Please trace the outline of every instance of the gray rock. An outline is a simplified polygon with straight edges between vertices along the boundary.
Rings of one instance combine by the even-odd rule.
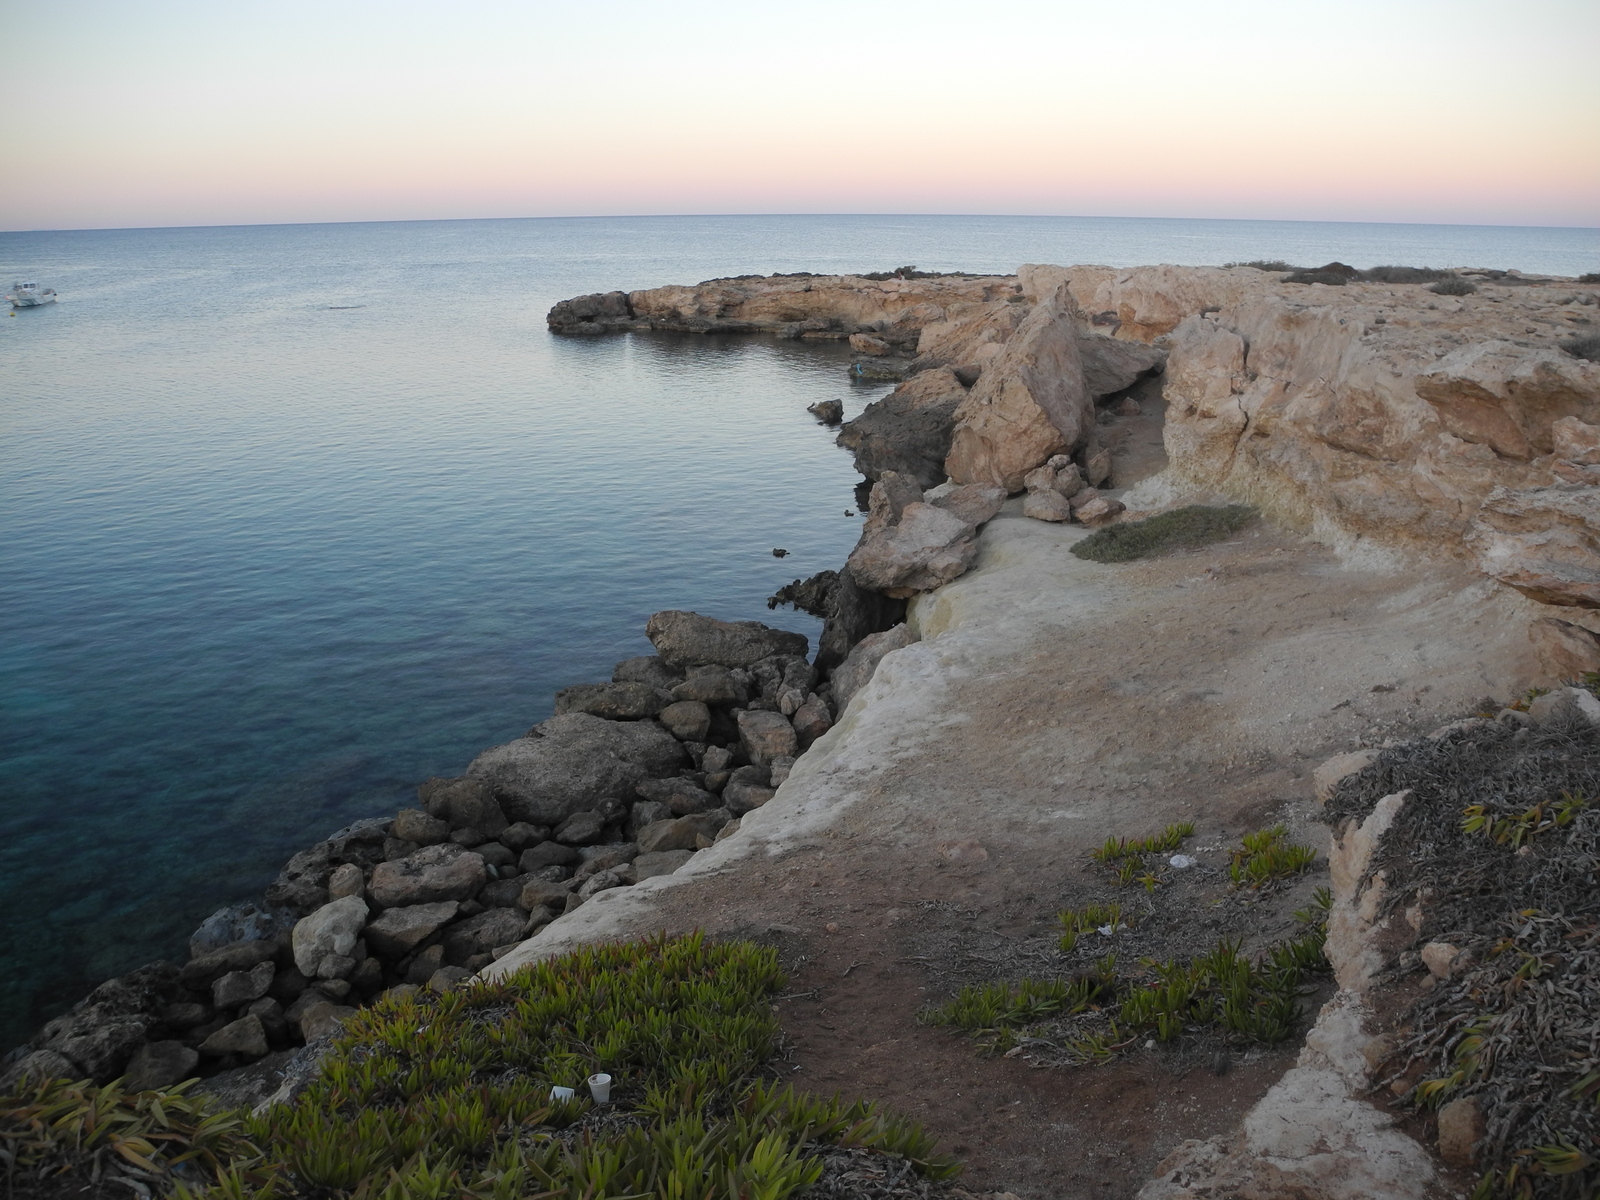
[[[292,1001],[304,992],[310,981],[297,967],[291,965],[278,970],[269,989],[269,995],[284,1001]]]
[[[775,789],[779,788],[788,777],[795,764],[794,757],[778,756],[773,759],[769,767],[769,785]]]
[[[447,965],[463,966],[469,958],[479,954],[490,953],[495,947],[520,940],[526,921],[525,915],[519,909],[502,907],[491,909],[451,926],[443,936],[444,960]]]
[[[406,982],[425,986],[430,977],[438,970],[444,966],[442,944],[434,944],[423,949],[412,960],[406,971]]]
[[[736,769],[722,792],[722,801],[728,811],[734,815],[740,816],[767,803],[775,794],[775,788],[770,785],[769,773],[767,769],[752,765]]]
[[[268,1052],[268,1044],[265,1029],[259,1017],[251,1014],[225,1025],[205,1039],[199,1048],[201,1056],[218,1057],[231,1054],[246,1058],[259,1058]]]
[[[424,904],[388,908],[364,928],[363,935],[370,951],[381,958],[399,960],[456,917],[458,910],[456,901],[443,900]]]
[[[368,957],[361,960],[349,980],[353,988],[364,995],[372,995],[382,989],[384,976],[381,962],[376,957]]]
[[[124,1087],[131,1092],[164,1089],[192,1076],[200,1060],[200,1053],[178,1041],[158,1041],[145,1044],[132,1056],[126,1070]]]
[[[727,770],[731,768],[735,757],[731,749],[721,746],[709,746],[705,753],[702,764],[703,769],[708,772],[718,772]]]
[[[555,714],[560,715],[570,713],[585,713],[613,721],[632,721],[656,716],[666,704],[658,690],[644,683],[628,682],[599,684],[581,684],[562,689],[555,696]]]
[[[703,741],[711,729],[711,714],[706,703],[695,700],[678,700],[662,709],[659,715],[663,726],[675,737],[684,742]]]
[[[838,426],[843,420],[843,405],[841,400],[837,399],[816,402],[808,407],[807,411],[817,418],[820,423],[827,426]],[[886,348],[881,353],[888,353],[887,343],[882,343]],[[881,339],[871,339],[875,341],[881,341]]]
[[[196,991],[207,990],[215,980],[232,971],[247,971],[259,964],[273,959],[277,952],[277,942],[253,940],[233,944],[202,955],[185,964],[178,974],[178,982],[185,988]]]
[[[171,1004],[160,1012],[160,1023],[170,1029],[179,1030],[190,1029],[205,1022],[211,1015],[210,1006],[202,1003],[185,1001]]]
[[[451,823],[418,809],[402,809],[395,818],[391,830],[392,837],[415,843],[418,847],[437,844],[450,840]]]
[[[532,873],[548,866],[567,866],[576,864],[581,861],[581,853],[574,848],[551,840],[524,851],[518,861],[522,873]]]
[[[425,904],[446,900],[465,900],[473,896],[483,887],[487,878],[483,857],[448,843],[425,848],[400,860],[379,864],[374,870],[367,889],[374,903],[383,908]],[[333,950],[327,952],[344,953],[348,950]]]
[[[827,705],[816,693],[812,693],[796,711],[791,721],[796,733],[798,745],[802,752],[832,728],[832,718]]]
[[[943,465],[950,448],[956,409],[967,393],[952,370],[937,368],[920,372],[896,388],[890,395],[867,406],[860,416],[843,425],[836,444],[852,452],[856,469],[870,481],[889,471],[910,475],[925,489],[945,480]]]
[[[559,824],[574,812],[594,809],[602,799],[625,800],[649,772],[637,765],[623,760],[604,750],[572,745],[548,738],[529,737],[487,750],[475,759],[468,770],[492,785],[501,797],[503,810],[518,822],[548,826]],[[569,714],[556,720],[585,720],[629,729],[645,723],[611,723],[583,714]],[[677,748],[680,744],[663,729],[660,735]]]
[[[582,900],[587,900],[599,892],[612,889],[624,885],[617,871],[608,869],[599,872],[592,876],[583,883],[576,894]]]
[[[353,957],[341,955],[327,955],[318,966],[317,977],[318,981],[341,980],[348,980],[354,973],[357,963]]]
[[[1534,723],[1542,725],[1555,721],[1586,721],[1592,725],[1600,725],[1600,701],[1586,689],[1579,687],[1567,687],[1552,691],[1537,697],[1529,704],[1528,715]]]
[[[547,840],[550,835],[550,827],[546,825],[537,825],[524,822],[518,822],[506,827],[498,836],[499,843],[515,853],[519,853],[528,848]]]
[[[575,886],[570,882],[556,882],[534,879],[530,879],[525,885],[519,898],[519,906],[525,911],[532,912],[543,906],[559,912],[564,907],[567,896],[573,892]]]
[[[473,972],[463,967],[451,966],[443,966],[429,976],[424,986],[429,991],[436,993],[446,992],[470,979]]]
[[[366,902],[361,897],[351,896],[330,902],[298,922],[294,928],[291,943],[295,966],[305,976],[314,977],[322,959],[331,954],[349,955],[367,922],[369,911]]]
[[[519,875],[488,882],[478,898],[487,908],[512,908],[516,905],[526,880],[524,876]]]
[[[486,841],[476,846],[476,851],[484,860],[487,866],[498,868],[509,867],[516,862],[517,854],[498,841]]]
[[[962,575],[976,559],[978,551],[974,526],[948,508],[925,501],[913,478],[888,471],[873,485],[870,514],[860,541],[847,560],[847,571],[859,585],[899,599],[936,588]]]
[[[642,799],[666,805],[673,815],[685,815],[692,812],[708,811],[718,806],[718,797],[700,787],[692,778],[676,777],[670,779],[646,781],[638,787],[637,793]]]
[[[706,835],[690,816],[655,823],[641,830],[637,839],[642,856],[664,851],[696,850],[700,838]]]
[[[1091,396],[1102,397],[1124,390],[1147,374],[1157,373],[1164,368],[1167,356],[1164,350],[1136,341],[1116,339],[1092,333],[1080,332],[1077,339],[1080,359],[1087,391]]]
[[[313,986],[314,991],[336,1002],[346,999],[354,989],[346,979],[317,979]]]
[[[276,973],[275,964],[270,961],[263,961],[248,971],[233,971],[218,978],[212,985],[212,1002],[216,1008],[226,1010],[234,1009],[265,996]]]
[[[870,681],[882,659],[888,654],[911,644],[916,638],[907,625],[901,624],[890,630],[864,638],[851,652],[845,662],[835,669],[831,681],[836,709],[841,715],[853,697]]]
[[[0,1094],[13,1094],[28,1085],[56,1079],[76,1080],[82,1076],[77,1065],[60,1053],[47,1049],[31,1051],[12,1062],[0,1072]]]
[[[262,908],[253,903],[245,902],[220,909],[205,920],[189,939],[190,958],[197,958],[226,946],[245,941],[269,941],[291,929],[299,914],[285,906]]]
[[[609,754],[620,760],[641,767],[651,776],[671,775],[687,763],[687,755],[681,743],[654,720],[622,722],[609,721],[589,714],[569,713],[549,718],[529,731],[529,738],[540,737],[549,742],[596,754]]]
[[[1033,519],[1057,523],[1064,523],[1070,521],[1072,512],[1068,498],[1058,493],[1052,489],[1030,489],[1024,498],[1022,509],[1024,516]]]
[[[308,1043],[319,1039],[336,1035],[345,1020],[356,1013],[356,1008],[343,1006],[324,1000],[309,1005],[299,1017],[299,1027],[303,1036]]]
[[[646,634],[664,661],[674,667],[714,664],[730,667],[744,667],[776,654],[807,655],[809,643],[804,635],[772,629],[758,622],[726,622],[691,612],[668,610],[652,615],[646,625]]]
[[[327,890],[330,900],[362,895],[365,888],[365,880],[361,868],[353,864],[341,864],[331,875],[328,882]]]
[[[490,838],[498,837],[507,826],[507,819],[491,791],[482,781],[469,778],[447,779],[433,778],[419,787],[419,795],[425,808],[431,815],[446,820],[453,829],[475,829]]]
[[[650,655],[631,658],[618,663],[613,673],[613,681],[619,683],[640,683],[656,689],[669,690],[683,679],[683,673],[668,666],[659,656]]]
[[[764,767],[769,765],[774,756],[793,757],[798,751],[796,731],[790,721],[779,713],[754,710],[741,710],[735,713],[741,745],[752,764]]]
[[[655,822],[671,819],[674,815],[669,805],[658,801],[642,800],[633,805],[624,831],[631,837],[636,837],[639,830]]]
[[[326,903],[328,896],[326,886],[330,875],[336,864],[329,843],[322,842],[299,852],[292,857],[266,891],[265,898],[270,908],[288,908],[298,914],[308,913]]]
[[[638,882],[660,875],[666,875],[674,873],[687,862],[695,852],[692,848],[679,850],[658,851],[640,855],[632,864]]]
[[[192,1088],[190,1095],[208,1097],[217,1109],[224,1110],[245,1108],[259,1111],[262,1105],[277,1102],[286,1102],[303,1091],[311,1080],[307,1080],[296,1090],[287,1081],[300,1057],[312,1047],[270,1053],[246,1065],[222,1071],[208,1077]],[[317,1057],[318,1064],[326,1048],[324,1044]]]
[[[679,702],[698,703],[708,706],[723,706],[747,701],[748,697],[728,668],[711,665],[691,668],[688,678],[671,689],[671,693]]]
[[[555,829],[554,837],[557,841],[570,845],[590,845],[601,841],[604,835],[605,822],[599,813],[591,811],[583,811],[572,814]]]

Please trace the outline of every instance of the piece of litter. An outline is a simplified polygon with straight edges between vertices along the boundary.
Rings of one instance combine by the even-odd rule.
[[[1113,926],[1109,925],[1098,927],[1098,932],[1101,936],[1108,937],[1113,936],[1114,932]]]
[[[1185,869],[1193,867],[1197,864],[1197,859],[1191,856],[1182,854],[1175,854],[1169,860],[1169,865],[1176,869]]]

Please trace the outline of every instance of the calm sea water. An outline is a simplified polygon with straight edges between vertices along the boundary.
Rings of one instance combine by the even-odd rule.
[[[0,1050],[99,980],[155,957],[179,955],[189,931],[216,906],[256,894],[291,852],[353,818],[393,811],[429,773],[457,774],[478,750],[517,735],[548,714],[554,689],[606,677],[616,659],[650,651],[641,629],[649,612],[675,606],[817,633],[810,617],[766,610],[763,597],[789,579],[839,564],[858,534],[850,460],[803,411],[819,398],[844,397],[849,415],[884,391],[850,385],[840,349],[771,341],[637,336],[570,342],[546,334],[543,312],[569,295],[753,272],[892,268],[1010,270],[1023,261],[1216,263],[1252,259],[1491,266],[1570,274],[1600,269],[1600,232],[1579,230],[1090,219],[796,217],[539,220],[0,234],[0,276],[36,276],[62,293],[60,304],[0,321],[0,912]]]

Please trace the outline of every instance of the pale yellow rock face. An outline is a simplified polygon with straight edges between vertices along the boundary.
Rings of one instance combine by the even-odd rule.
[[[1490,494],[1478,512],[1469,543],[1477,550],[1480,570],[1541,603],[1567,607],[1600,608],[1600,488],[1581,484],[1561,484],[1518,490],[1498,487]]]
[[[1034,308],[979,378],[955,413],[955,431],[944,471],[956,483],[982,483],[1002,487],[1012,494],[1022,490],[1025,475],[1055,454],[1076,450],[1083,442],[1094,419],[1093,404],[1084,384],[1077,339],[1080,314],[1064,286]]]
[[[914,332],[931,323],[945,320],[953,311],[1017,294],[1017,282],[1011,277],[962,277],[919,280],[868,280],[853,275],[714,280],[697,286],[669,286],[632,292],[628,297],[636,317],[669,325],[723,322],[742,323],[753,329],[777,330],[814,320],[854,333],[867,326],[897,327]]]

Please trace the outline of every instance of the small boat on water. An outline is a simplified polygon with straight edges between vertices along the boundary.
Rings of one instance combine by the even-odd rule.
[[[57,302],[57,292],[52,288],[41,288],[35,281],[14,283],[12,293],[6,297],[14,309],[33,307]]]

